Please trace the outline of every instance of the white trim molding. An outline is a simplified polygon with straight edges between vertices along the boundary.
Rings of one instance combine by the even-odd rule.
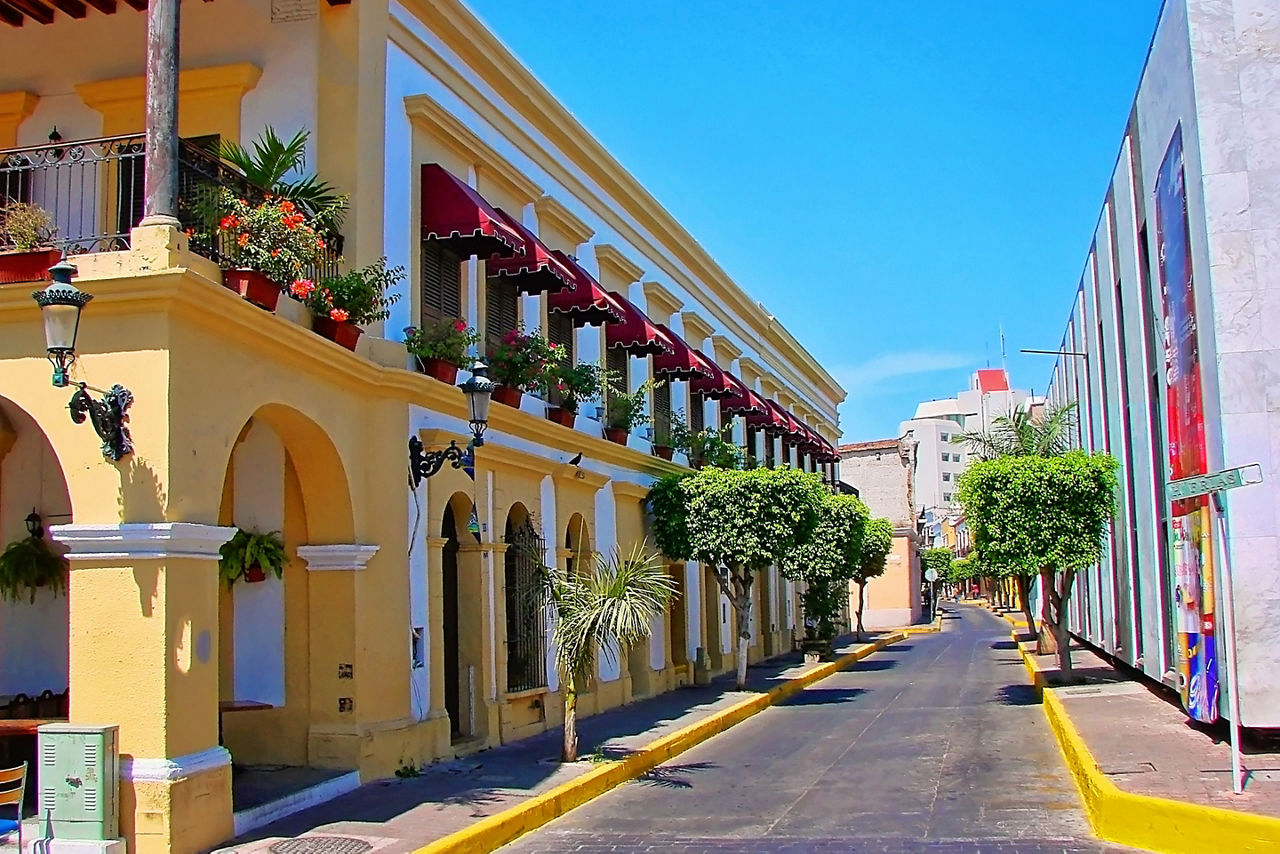
[[[363,570],[369,561],[380,548],[376,545],[350,544],[335,544],[331,545],[311,545],[297,547],[297,555],[306,562],[308,571],[324,571]]]
[[[68,557],[73,560],[101,560],[187,558],[218,559],[220,547],[235,534],[236,528],[185,522],[166,522],[162,523],[128,523],[116,525],[57,525],[50,529],[53,540],[69,547]]]
[[[152,759],[120,756],[120,779],[136,782],[166,782],[231,765],[231,755],[225,747],[216,746],[206,750],[174,758]]]

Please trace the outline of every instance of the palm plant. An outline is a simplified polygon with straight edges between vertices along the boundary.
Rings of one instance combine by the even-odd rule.
[[[590,677],[598,649],[611,662],[621,661],[627,650],[650,636],[653,620],[664,613],[677,588],[660,555],[646,550],[645,544],[640,543],[624,558],[616,552],[608,557],[597,556],[593,565],[577,559],[573,565],[589,568],[573,572],[543,565],[539,593],[543,603],[556,616],[553,636],[555,663],[561,679],[564,705],[564,731],[561,756],[563,762],[576,761],[578,753],[576,714],[578,692]]]
[[[1015,407],[1010,414],[995,417],[989,430],[968,431],[954,435],[953,443],[966,445],[969,453],[984,461],[1004,456],[1028,456],[1051,457],[1066,453],[1071,447],[1071,434],[1076,424],[1076,404],[1072,402],[1064,406],[1048,411],[1041,417],[1035,417],[1021,406]]]
[[[313,174],[298,178],[286,177],[291,173],[300,172],[306,165],[306,146],[310,135],[308,130],[300,130],[286,143],[269,125],[253,143],[250,150],[232,141],[222,140],[217,155],[236,168],[251,182],[298,205],[322,234],[334,235],[340,230],[347,197]]]

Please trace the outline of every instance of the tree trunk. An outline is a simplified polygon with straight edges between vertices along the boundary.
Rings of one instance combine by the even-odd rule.
[[[564,685],[564,724],[561,762],[573,762],[577,760],[578,754],[578,739],[576,725],[577,694],[575,676],[569,675],[566,679]]]
[[[750,619],[752,603],[750,587],[746,587],[745,592],[735,599],[734,603],[736,610],[736,622],[738,634],[737,690],[745,690],[747,686],[748,651],[751,638],[750,627]]]
[[[1056,635],[1052,628],[1055,623],[1053,613],[1052,592],[1055,588],[1054,581],[1055,574],[1052,569],[1042,568],[1040,572],[1042,605],[1041,610],[1041,622],[1037,635],[1037,655],[1051,654],[1057,651],[1057,642]]]
[[[1068,623],[1068,607],[1075,574],[1074,570],[1066,570],[1061,575],[1061,588],[1055,592],[1055,634],[1058,647],[1059,668],[1062,681],[1069,684],[1074,681],[1073,664],[1072,664]]]
[[[858,602],[856,614],[856,640],[862,643],[865,630],[864,631],[863,617],[865,601],[865,587],[867,582],[861,579],[858,583]]]
[[[1022,613],[1027,623],[1028,631],[1036,633],[1036,625],[1031,606],[1029,593],[1030,587],[1028,579],[1025,575],[1020,574],[1015,576],[1015,582],[1017,590],[1017,596],[1020,602]]]

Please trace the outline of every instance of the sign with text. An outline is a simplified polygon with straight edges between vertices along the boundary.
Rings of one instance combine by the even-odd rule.
[[[1170,500],[1179,500],[1234,488],[1262,481],[1260,464],[1251,464],[1214,473],[1194,476],[1172,481],[1168,484],[1167,495]]]

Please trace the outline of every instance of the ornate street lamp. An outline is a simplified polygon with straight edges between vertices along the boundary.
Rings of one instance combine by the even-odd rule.
[[[459,386],[467,400],[472,438],[465,450],[451,440],[448,446],[442,450],[426,451],[420,439],[416,435],[409,438],[409,460],[412,486],[417,488],[423,480],[439,472],[448,461],[455,470],[474,464],[474,448],[484,445],[483,437],[488,425],[488,416],[492,393],[496,384],[488,377],[488,365],[478,358],[471,367],[472,376]]]
[[[64,258],[50,269],[51,282],[45,289],[32,294],[43,314],[47,354],[53,366],[52,384],[60,389],[69,386],[69,371],[76,358],[75,350],[81,311],[93,297],[71,285],[71,277],[77,269]],[[118,461],[133,451],[129,430],[124,422],[127,412],[133,401],[132,393],[119,384],[106,391],[91,388],[84,383],[79,384],[68,405],[72,421],[78,424],[89,418],[102,442],[102,453],[111,460]],[[86,391],[91,390],[104,395],[101,400],[92,399]]]
[[[43,538],[44,530],[42,523],[42,518],[33,507],[32,512],[26,517],[24,521],[30,537],[37,539]]]

